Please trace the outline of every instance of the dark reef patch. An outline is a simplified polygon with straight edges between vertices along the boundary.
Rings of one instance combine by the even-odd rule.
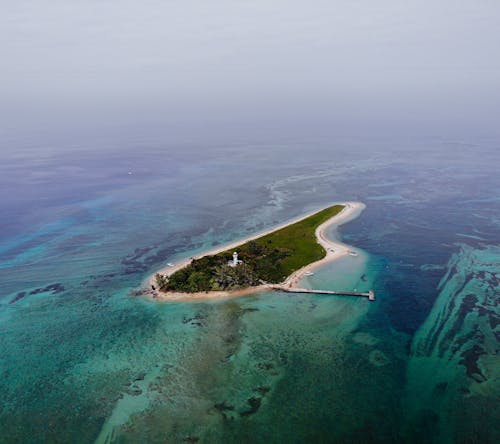
[[[12,304],[24,298],[29,295],[35,295],[50,292],[53,294],[57,294],[65,291],[65,287],[60,283],[55,283],[49,285],[45,287],[41,287],[33,290],[28,293],[27,291],[23,291],[16,294],[16,295],[8,304]]]
[[[43,288],[38,288],[34,290],[33,290],[28,294],[33,295],[34,295],[46,292],[51,292],[54,294],[60,293],[64,291],[65,291],[65,287],[61,284],[60,283],[56,283],[47,286]]]
[[[255,388],[252,390],[258,393],[263,396],[267,395],[267,394],[271,389],[271,387],[267,386],[260,386]]]
[[[257,397],[253,397],[247,400],[247,401],[250,407],[249,409],[242,412],[239,415],[243,417],[252,415],[256,413],[259,409],[261,405],[262,398]]]
[[[460,364],[465,366],[467,376],[474,378],[477,382],[481,382],[486,379],[478,366],[478,361],[481,356],[487,353],[477,343],[473,347],[464,351],[459,355],[463,358],[459,362]],[[479,375],[479,379],[477,376],[474,375]]]
[[[188,318],[184,316],[182,322],[184,324],[188,324],[200,327],[206,326],[206,322],[207,316],[202,314],[197,314],[193,317]]]
[[[231,414],[228,412],[232,412],[236,409],[235,408],[234,406],[229,404],[225,401],[221,402],[214,405],[215,410],[221,414],[223,419],[227,421],[230,417],[231,419]]]
[[[8,303],[10,304],[14,303],[21,299],[25,297],[27,293],[25,292],[20,292]]]

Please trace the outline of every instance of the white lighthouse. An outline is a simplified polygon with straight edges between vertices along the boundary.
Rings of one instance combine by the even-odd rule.
[[[232,261],[229,261],[228,264],[229,265],[232,267],[235,267],[242,262],[242,261],[238,259],[238,253],[236,252],[234,252]]]

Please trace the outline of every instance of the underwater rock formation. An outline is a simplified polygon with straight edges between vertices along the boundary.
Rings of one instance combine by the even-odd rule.
[[[498,442],[499,436],[490,436],[496,430],[492,423],[498,415],[498,404],[494,401],[500,394],[500,383],[497,374],[500,363],[498,355],[500,331],[499,327],[500,319],[499,307],[500,295],[500,247],[492,246],[482,249],[474,249],[468,246],[462,246],[459,252],[453,255],[448,265],[447,270],[438,287],[439,295],[429,315],[414,337],[408,369],[408,385],[406,403],[410,423],[418,429],[426,427],[432,422],[441,441],[466,442],[474,437],[479,442]],[[485,424],[480,429],[468,430],[466,424]]]

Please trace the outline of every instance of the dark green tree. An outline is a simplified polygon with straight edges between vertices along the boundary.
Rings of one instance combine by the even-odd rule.
[[[159,273],[158,272],[155,276],[155,281],[159,289],[163,291],[167,289],[168,287],[168,279],[166,276],[162,275]]]

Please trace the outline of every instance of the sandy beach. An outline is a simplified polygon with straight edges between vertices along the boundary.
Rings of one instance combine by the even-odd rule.
[[[366,206],[360,202],[342,202],[337,205],[344,205],[342,211],[317,227],[315,233],[318,243],[326,250],[326,256],[322,259],[307,265],[292,273],[282,284],[268,284],[231,291],[216,291],[191,293],[175,292],[163,292],[148,290],[147,297],[157,301],[193,301],[213,300],[237,297],[263,291],[276,290],[283,288],[295,288],[306,273],[344,256],[353,248],[335,239],[329,239],[326,235],[327,231],[333,227],[337,227],[358,217]],[[145,281],[146,288],[151,289],[155,284],[155,274],[159,273],[168,277],[177,271],[189,265],[193,259],[198,259],[205,256],[217,254],[227,250],[237,249],[241,245],[307,218],[321,210],[321,208],[270,229],[237,241],[223,245],[159,270]]]

